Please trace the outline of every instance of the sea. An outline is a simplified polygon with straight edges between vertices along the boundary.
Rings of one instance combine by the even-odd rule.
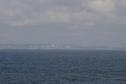
[[[0,50],[0,84],[126,84],[126,51],[118,50]]]

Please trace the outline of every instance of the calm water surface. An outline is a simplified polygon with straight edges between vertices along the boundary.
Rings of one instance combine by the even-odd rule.
[[[0,50],[0,84],[126,84],[126,51],[102,51],[74,50]]]

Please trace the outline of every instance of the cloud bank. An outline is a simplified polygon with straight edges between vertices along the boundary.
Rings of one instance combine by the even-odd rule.
[[[71,0],[20,0],[0,0],[0,23],[1,27],[0,29],[1,33],[0,34],[0,39],[2,39],[1,43],[7,43],[5,42],[14,43],[48,43],[50,42],[55,43],[65,43],[65,44],[69,43],[83,45],[126,45],[126,41],[124,37],[126,36],[125,32],[126,30],[126,11],[125,13],[126,5],[126,1],[124,0]]]

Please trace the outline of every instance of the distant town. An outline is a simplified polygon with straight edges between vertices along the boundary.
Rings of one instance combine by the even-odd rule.
[[[76,45],[66,44],[62,45],[50,44],[0,44],[0,49],[78,49],[93,50],[126,50],[126,46],[117,46],[116,47],[114,46],[115,47],[110,46],[112,47],[108,46],[82,46]]]

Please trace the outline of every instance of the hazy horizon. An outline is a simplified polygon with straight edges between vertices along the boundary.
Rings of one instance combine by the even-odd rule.
[[[126,5],[126,0],[0,0],[0,44],[51,44],[62,45],[67,44],[83,46],[115,46],[113,47],[120,46],[126,46],[126,12],[125,13]]]

